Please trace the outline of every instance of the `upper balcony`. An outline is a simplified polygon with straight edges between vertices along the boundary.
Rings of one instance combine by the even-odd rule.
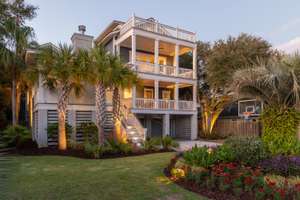
[[[152,18],[146,19],[134,16],[133,16],[122,26],[120,31],[120,35],[122,35],[132,28],[140,29],[146,31],[159,34],[165,36],[174,38],[187,41],[190,42],[196,42],[196,34],[192,32],[176,27],[177,28],[174,27],[159,23],[155,20]]]
[[[192,45],[192,47],[180,44],[163,41],[159,40],[155,38],[149,38],[142,35],[131,35],[119,43],[119,49],[118,51],[121,58],[124,62],[127,62],[132,69],[138,72],[155,74],[160,75],[174,77],[190,79],[196,79],[196,47]]]

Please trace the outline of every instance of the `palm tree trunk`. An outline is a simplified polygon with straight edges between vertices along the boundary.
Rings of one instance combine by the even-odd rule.
[[[27,105],[26,114],[27,126],[30,128],[32,128],[32,121],[33,123],[32,119],[33,121],[32,110],[32,88],[29,88],[27,91],[27,102],[26,100]]]
[[[59,96],[58,101],[58,146],[59,150],[66,150],[67,148],[67,141],[66,128],[65,126],[66,122],[66,118],[67,104],[70,91],[70,86],[66,85],[64,86],[63,87],[61,93]]]
[[[113,113],[115,117],[113,118],[118,119],[120,116],[120,96],[119,89],[116,87],[114,87],[113,94]]]
[[[114,138],[116,138],[115,129],[116,129],[115,124],[116,126],[116,122],[119,118],[120,120],[120,96],[119,89],[116,87],[114,87],[113,92],[113,118],[114,132],[113,130],[114,134]]]
[[[16,82],[15,77],[13,74],[12,85],[12,94],[11,98],[12,102],[10,103],[12,103],[11,107],[12,111],[12,124],[13,126],[17,125],[18,121],[17,123],[16,108]]]
[[[16,119],[18,124],[20,118],[20,114],[21,98],[21,92],[20,85],[18,82],[16,85]]]
[[[106,103],[105,88],[101,82],[98,82],[95,86],[95,107],[96,125],[98,129],[98,141],[99,145],[102,145],[104,142],[104,134],[103,123],[105,119]]]

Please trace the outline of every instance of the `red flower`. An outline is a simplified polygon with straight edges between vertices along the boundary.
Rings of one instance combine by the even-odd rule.
[[[252,177],[248,176],[249,177],[245,177],[244,182],[244,184],[249,185],[250,185],[254,182],[253,181]]]
[[[267,181],[268,186],[270,187],[274,187],[276,184],[276,182],[272,181],[268,180],[270,181]]]
[[[225,177],[224,183],[227,184],[231,184],[231,179],[227,177],[226,179]]]
[[[264,191],[263,187],[261,187],[257,190],[262,193],[264,192]]]
[[[227,166],[226,167],[231,170],[236,169],[236,165],[233,163],[229,163],[225,165]]]
[[[229,177],[231,175],[228,173],[224,173],[226,172],[220,174],[220,175],[225,177]]]
[[[284,189],[279,189],[276,191],[278,191],[282,199],[283,198],[285,197],[285,193],[286,193]]]
[[[296,183],[298,184],[295,184],[295,187],[296,191],[300,192],[300,183]]]

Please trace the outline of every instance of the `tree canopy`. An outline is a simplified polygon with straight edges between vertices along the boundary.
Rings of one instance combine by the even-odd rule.
[[[264,60],[268,59],[273,56],[279,54],[271,48],[271,44],[262,38],[242,33],[238,37],[234,37],[230,36],[225,40],[219,40],[215,42],[211,48],[207,50],[208,56],[206,60],[207,80],[211,87],[226,87],[232,80],[232,76],[235,71],[240,69],[247,68],[257,63],[258,60]],[[206,45],[204,48],[208,48]],[[199,51],[197,52],[201,51],[201,47]]]

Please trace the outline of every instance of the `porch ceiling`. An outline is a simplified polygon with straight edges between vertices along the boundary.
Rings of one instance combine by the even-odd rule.
[[[148,38],[140,36],[136,36],[136,49],[142,51],[149,52],[154,54],[154,46],[155,40],[153,39]],[[160,41],[159,46],[159,54],[162,55],[174,56],[175,52],[175,44],[168,43],[166,42]],[[120,45],[122,46],[131,49],[131,37],[129,37]],[[192,50],[190,49],[192,48],[188,47],[180,46],[179,51],[179,55],[183,54]]]

